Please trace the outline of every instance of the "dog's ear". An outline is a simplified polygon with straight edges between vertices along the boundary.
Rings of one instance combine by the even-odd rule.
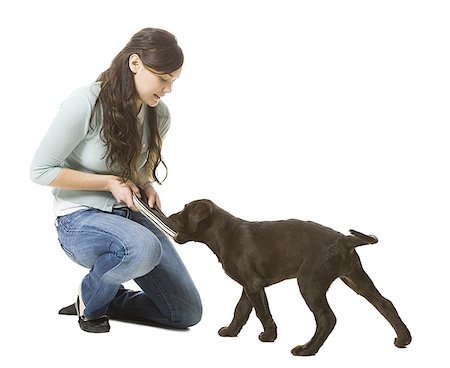
[[[201,200],[193,204],[189,212],[188,220],[188,224],[189,230],[193,233],[197,232],[200,223],[208,218],[212,215],[213,211],[213,205],[209,201]]]

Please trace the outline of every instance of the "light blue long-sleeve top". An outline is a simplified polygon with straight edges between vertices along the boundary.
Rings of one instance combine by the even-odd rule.
[[[30,169],[30,179],[36,183],[48,186],[57,176],[64,167],[90,173],[105,174],[112,174],[106,164],[105,154],[106,150],[105,144],[100,137],[100,131],[103,121],[101,110],[97,109],[92,118],[92,124],[90,124],[91,115],[102,86],[96,82],[76,90],[63,102],[57,114],[40,144],[33,158]],[[70,202],[82,206],[91,207],[110,212],[117,203],[111,192],[80,190],[53,189],[53,194],[57,199]],[[146,109],[152,108],[145,105],[141,113],[143,121],[142,148],[137,165],[138,170],[143,168],[147,160],[149,147],[150,128],[147,118]],[[155,107],[158,128],[160,136],[164,140],[170,125],[170,114],[167,106],[161,102]]]

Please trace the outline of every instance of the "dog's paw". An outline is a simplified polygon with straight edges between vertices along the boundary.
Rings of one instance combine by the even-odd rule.
[[[307,348],[307,345],[299,345],[292,349],[291,352],[294,356],[309,356],[314,355],[318,352],[316,351],[312,351],[312,350]]]
[[[397,337],[394,341],[394,345],[399,348],[404,348],[411,343],[411,336],[412,335],[408,334],[407,335],[401,338]]]
[[[218,332],[219,335],[223,337],[235,337],[237,336],[239,331],[237,331],[233,330],[228,327],[222,327]]]
[[[271,342],[275,341],[277,337],[277,333],[276,329],[267,329],[259,335],[259,340],[263,342]]]

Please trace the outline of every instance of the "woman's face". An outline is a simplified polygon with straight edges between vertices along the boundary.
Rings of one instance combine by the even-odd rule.
[[[180,76],[182,68],[181,67],[177,70],[168,74],[157,74],[157,72],[146,67],[142,62],[138,55],[134,54],[130,56],[129,66],[130,64],[130,69],[134,74],[134,80],[138,98],[137,104],[139,109],[143,102],[151,107],[155,107],[163,96],[167,93],[171,92],[173,82]]]

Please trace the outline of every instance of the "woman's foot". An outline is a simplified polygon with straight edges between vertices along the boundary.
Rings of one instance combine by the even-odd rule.
[[[108,315],[104,315],[98,318],[94,319],[89,318],[84,315],[84,311],[85,307],[81,297],[81,291],[75,304],[76,309],[78,317],[78,321],[80,328],[84,331],[94,333],[102,333],[109,332],[110,328]]]

